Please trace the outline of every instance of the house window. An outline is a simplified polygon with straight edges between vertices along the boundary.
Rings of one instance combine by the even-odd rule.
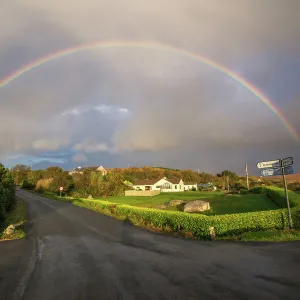
[[[162,185],[162,189],[171,189],[171,185],[169,183],[165,183]]]
[[[177,185],[175,185],[175,189],[177,189]]]
[[[161,188],[161,186],[156,186],[156,188]]]

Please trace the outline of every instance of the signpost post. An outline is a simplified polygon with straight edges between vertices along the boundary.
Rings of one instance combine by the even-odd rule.
[[[292,221],[290,207],[289,198],[288,193],[286,180],[285,175],[285,173],[284,160],[279,161],[281,162],[281,166],[283,179],[284,183],[285,192],[287,204],[288,214],[289,222],[289,226],[291,230],[293,226]]]
[[[282,175],[284,184],[285,193],[287,205],[288,213],[289,227],[291,230],[293,225],[292,223],[292,219],[291,215],[289,199],[287,187],[286,179],[285,175],[292,174],[293,174],[294,171],[292,167],[293,163],[293,159],[292,157],[288,157],[284,159],[273,160],[275,161],[260,162],[257,164],[257,168],[262,169],[261,171],[261,175],[265,177],[268,176],[273,176]]]
[[[63,187],[61,187],[59,188],[60,192],[60,198],[62,195]]]

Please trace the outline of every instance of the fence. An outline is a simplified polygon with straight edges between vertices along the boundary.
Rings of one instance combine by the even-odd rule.
[[[125,191],[125,196],[154,196],[160,194],[160,191],[159,190],[155,191],[139,191],[127,190],[129,191]]]

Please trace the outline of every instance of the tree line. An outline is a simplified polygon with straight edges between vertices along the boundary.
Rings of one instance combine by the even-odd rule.
[[[130,188],[130,185],[134,184],[137,180],[144,179],[160,179],[164,177],[169,178],[180,178],[186,183],[193,183],[204,184],[211,183],[220,188],[227,189],[227,184],[229,184],[230,188],[240,190],[247,189],[245,177],[240,177],[235,173],[229,170],[225,170],[215,175],[203,172],[199,173],[192,170],[179,170],[167,168],[156,168],[147,166],[140,168],[109,169],[107,176],[102,176],[101,172],[85,169],[82,174],[76,173],[70,176],[68,171],[56,166],[49,167],[44,170],[32,170],[28,166],[19,164],[11,169],[16,184],[28,189],[35,189],[40,192],[46,191],[59,194],[59,188],[63,186],[63,194],[78,197],[87,197],[91,195],[94,197],[103,197],[123,195],[125,190]],[[259,183],[257,177],[249,177],[250,188],[263,184],[271,186],[271,182],[264,181]]]

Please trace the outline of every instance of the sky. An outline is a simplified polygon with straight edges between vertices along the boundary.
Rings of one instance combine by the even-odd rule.
[[[21,162],[35,169],[56,165],[69,169],[78,166],[102,165],[107,168],[147,165],[199,170],[203,172],[216,173],[228,168],[243,175],[246,162],[251,175],[258,175],[257,162],[293,156],[295,161],[295,172],[300,173],[300,143],[292,136],[279,118],[257,97],[248,90],[224,74],[205,64],[174,52],[147,48],[109,48],[86,51],[62,57],[39,66],[14,80],[0,90],[0,161],[9,167]],[[167,45],[204,56],[239,74],[258,88],[276,105],[300,136],[300,2],[293,0],[188,0],[184,1],[170,0],[101,0],[58,1],[32,0],[20,1],[0,0],[0,45],[0,82],[23,66],[59,50],[98,42],[117,41],[151,42]]]

